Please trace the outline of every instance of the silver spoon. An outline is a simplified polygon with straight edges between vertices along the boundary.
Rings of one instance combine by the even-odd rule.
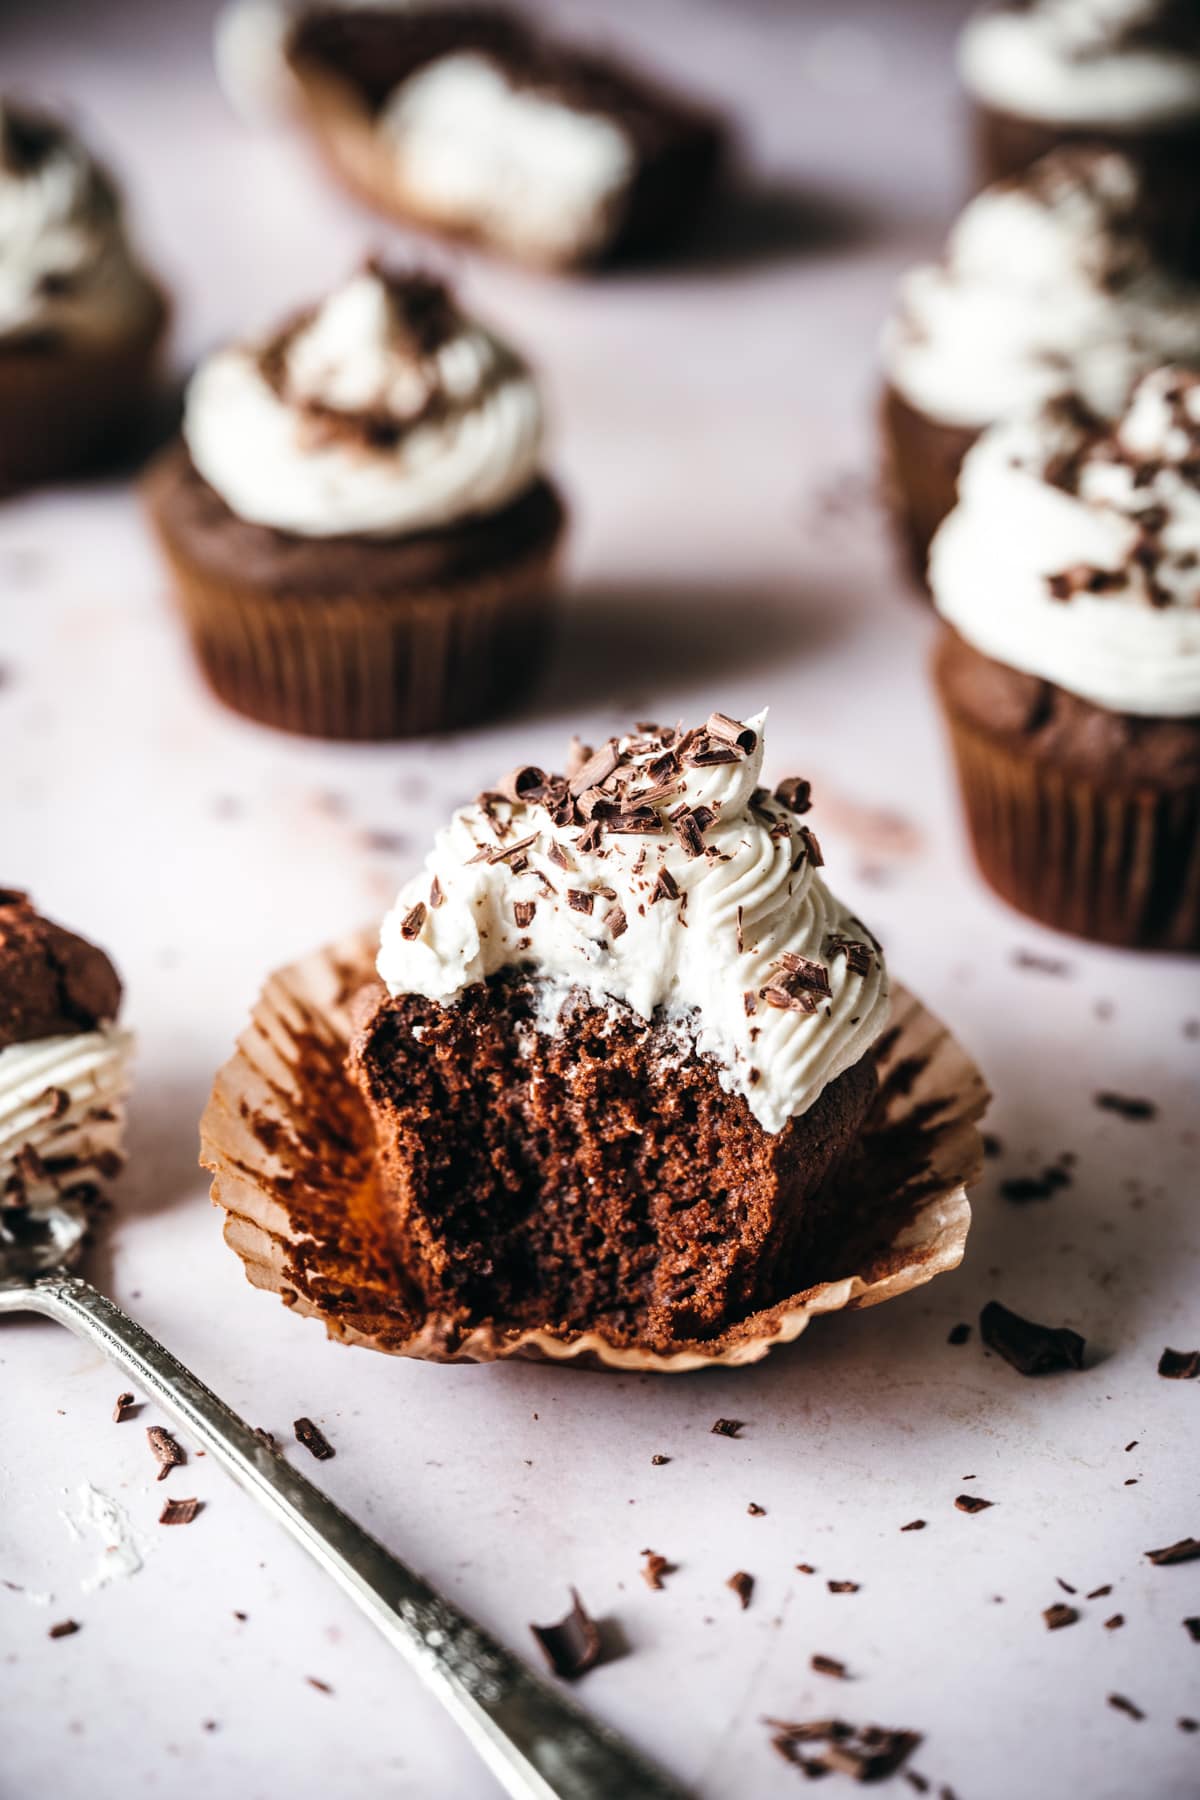
[[[380,1545],[291,1466],[135,1321],[66,1266],[81,1245],[87,1225],[78,1209],[64,1203],[20,1231],[0,1215],[0,1314],[39,1311],[94,1344],[168,1410],[342,1587],[437,1696],[509,1795],[519,1800],[685,1800],[683,1791],[607,1727],[593,1721]]]

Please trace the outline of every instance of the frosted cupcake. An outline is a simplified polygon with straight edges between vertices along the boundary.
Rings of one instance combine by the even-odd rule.
[[[1056,145],[1087,140],[1123,150],[1143,174],[1142,202],[1145,227],[1167,259],[1200,269],[1200,11],[1193,0],[1010,0],[979,13],[967,23],[960,42],[960,73],[974,103],[979,177],[984,183],[1019,172]]]
[[[1056,401],[1036,418],[989,431],[966,457],[957,506],[934,539],[929,566],[934,602],[947,623],[936,656],[936,682],[947,717],[976,858],[986,879],[1006,900],[1049,925],[1113,944],[1192,951],[1200,950],[1200,376],[1163,369],[1142,379],[1115,430],[1071,401]]]
[[[22,103],[0,97],[0,492],[72,475],[110,449],[142,421],[149,400],[157,352],[167,317],[164,297],[139,264],[126,237],[119,197],[111,179],[64,124]]]
[[[393,1232],[432,1309],[467,1330],[485,1319],[600,1331],[608,1342],[661,1347],[708,1337],[837,1266],[851,1228],[836,1177],[853,1153],[876,1093],[875,1048],[888,1016],[889,981],[878,944],[826,885],[803,781],[762,788],[763,717],[742,723],[717,714],[696,731],[642,727],[593,751],[576,741],[564,776],[525,766],[453,818],[383,924],[377,965],[384,988],[366,996],[350,1063],[373,1118]]]
[[[0,890],[0,1238],[59,1203],[89,1204],[121,1166],[124,1104],[132,1045],[131,1035],[116,1025],[122,987],[111,962],[102,950],[40,916],[23,893]]]
[[[562,503],[541,470],[543,416],[537,385],[528,367],[507,344],[461,312],[441,284],[417,273],[395,274],[374,263],[330,296],[265,339],[221,348],[202,363],[188,388],[182,437],[150,472],[146,494],[200,664],[216,694],[241,713],[285,729],[332,738],[389,738],[463,725],[493,713],[526,688],[541,667],[548,643],[555,563],[564,523]]]
[[[886,379],[883,412],[885,451],[896,519],[922,575],[932,534],[952,506],[962,458],[983,429],[1069,391],[1100,416],[1117,416],[1137,376],[1166,362],[1200,362],[1200,285],[1169,274],[1157,262],[1143,233],[1142,183],[1130,161],[1113,152],[1057,151],[1015,181],[998,183],[964,209],[940,262],[915,268],[905,276],[882,344]]]

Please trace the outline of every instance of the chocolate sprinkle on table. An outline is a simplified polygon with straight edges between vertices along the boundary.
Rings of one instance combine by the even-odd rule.
[[[927,1522],[923,1519],[918,1518],[911,1521],[900,1528],[902,1532],[916,1531],[925,1529]]]
[[[1060,1601],[1043,1610],[1043,1617],[1048,1630],[1057,1630],[1071,1625],[1078,1621],[1080,1616],[1077,1609]]]
[[[1168,1379],[1192,1379],[1200,1375],[1200,1350],[1181,1352],[1165,1347],[1160,1357],[1157,1367],[1158,1375]]]
[[[1106,1597],[1112,1593],[1112,1584],[1105,1584],[1089,1592],[1085,1597],[1089,1601],[1099,1598]]]
[[[725,1585],[736,1594],[743,1611],[749,1605],[754,1586],[754,1577],[745,1571],[738,1571],[729,1577]]]
[[[952,1327],[947,1337],[947,1344],[957,1347],[963,1345],[969,1340],[971,1333],[971,1325],[966,1322],[960,1322]]]
[[[67,1619],[57,1623],[50,1627],[47,1634],[50,1639],[55,1640],[70,1636],[78,1632],[81,1628],[78,1622],[72,1619]]]
[[[1022,1375],[1034,1376],[1082,1368],[1085,1343],[1083,1337],[1068,1328],[1048,1327],[1025,1319],[996,1301],[990,1301],[980,1314],[980,1332],[984,1344],[998,1354]]]
[[[307,1417],[302,1417],[294,1421],[293,1427],[297,1441],[310,1451],[317,1460],[327,1460],[335,1456],[335,1450],[315,1423]]]
[[[123,1392],[118,1396],[114,1406],[112,1418],[114,1423],[122,1423],[129,1414],[130,1410],[135,1404],[135,1397],[133,1393]]]
[[[1107,1701],[1108,1705],[1114,1709],[1124,1713],[1131,1718],[1137,1721],[1143,1721],[1146,1715],[1136,1704],[1123,1695],[1114,1693],[1109,1695]]]
[[[738,1437],[743,1427],[743,1422],[735,1419],[721,1417],[714,1422],[710,1429],[711,1433],[725,1437],[734,1438]]]
[[[848,1672],[846,1664],[838,1659],[819,1653],[814,1653],[810,1659],[810,1666],[814,1672],[840,1679],[848,1679]]]
[[[1200,1721],[1188,1716],[1178,1718],[1177,1724],[1179,1729],[1187,1733],[1194,1733],[1200,1730]]]
[[[1200,1616],[1189,1616],[1182,1621],[1184,1627],[1194,1642],[1200,1643]]]
[[[333,1690],[330,1684],[317,1677],[307,1676],[305,1681],[312,1687],[323,1694],[332,1695]]]
[[[1145,1553],[1151,1563],[1157,1566],[1170,1566],[1191,1561],[1200,1558],[1200,1540],[1189,1536],[1169,1546],[1149,1551]]]
[[[1094,1103],[1099,1109],[1111,1112],[1129,1121],[1139,1122],[1153,1120],[1157,1115],[1157,1108],[1154,1102],[1147,1099],[1124,1095],[1111,1091],[1102,1091],[1094,1094]]]
[[[766,1515],[766,1508],[755,1502],[750,1502],[747,1507],[747,1512],[749,1516],[759,1517]]]
[[[187,1525],[194,1521],[202,1507],[202,1502],[195,1497],[185,1499],[171,1499],[167,1501],[159,1518],[159,1523],[165,1525]]]
[[[860,1592],[860,1583],[850,1580],[835,1580],[831,1579],[827,1581],[828,1591],[832,1594],[846,1594]]]
[[[160,1481],[166,1478],[171,1468],[186,1465],[186,1453],[183,1448],[166,1429],[158,1426],[147,1427],[147,1437],[152,1453],[160,1465],[156,1479]]]
[[[964,1494],[960,1494],[954,1499],[954,1504],[957,1509],[968,1514],[974,1514],[991,1507],[994,1503],[981,1497]]]
[[[651,1456],[651,1462],[653,1466],[662,1466],[668,1464],[671,1460],[671,1458],[661,1453],[657,1453]]]
[[[1120,1613],[1116,1613],[1104,1622],[1105,1629],[1110,1631],[1121,1628],[1125,1622],[1124,1615]]]
[[[1055,1577],[1056,1581],[1062,1590],[1068,1594],[1074,1596],[1077,1592],[1077,1588],[1060,1577]]]
[[[660,1591],[665,1587],[663,1577],[676,1571],[676,1566],[667,1557],[650,1549],[644,1549],[641,1554],[646,1559],[640,1573],[651,1590]]]
[[[572,1609],[559,1623],[543,1626],[531,1624],[530,1628],[552,1671],[564,1680],[576,1680],[595,1666],[600,1659],[602,1647],[601,1633],[598,1626],[588,1613],[577,1591],[571,1587]]]

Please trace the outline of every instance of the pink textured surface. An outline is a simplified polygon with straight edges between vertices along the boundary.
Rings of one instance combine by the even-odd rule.
[[[1160,1349],[1197,1345],[1194,1089],[1200,1054],[1195,966],[1092,950],[1030,927],[983,892],[968,867],[923,669],[932,622],[907,592],[871,505],[874,337],[899,267],[936,243],[966,178],[949,49],[954,8],[738,6],[668,0],[614,8],[564,8],[626,34],[739,109],[774,226],[652,276],[555,285],[438,250],[473,299],[540,355],[557,419],[557,463],[576,501],[571,612],[552,686],[520,721],[439,743],[352,751],[276,738],[220,712],[191,669],[132,495],[116,485],[38,496],[0,509],[0,740],[4,878],[109,947],[121,965],[141,1046],[129,1171],[94,1271],[248,1418],[288,1441],[293,1418],[311,1415],[338,1450],[318,1479],[351,1510],[518,1648],[534,1653],[526,1622],[562,1616],[568,1583],[624,1627],[632,1653],[587,1678],[580,1696],[709,1799],[793,1794],[802,1778],[772,1753],[762,1715],[875,1721],[927,1734],[912,1765],[967,1800],[1078,1790],[1097,1800],[1196,1793],[1200,1742],[1176,1727],[1196,1705],[1197,1652],[1180,1621],[1200,1612],[1200,1565],[1151,1569],[1141,1552],[1199,1530],[1194,1386],[1156,1377]],[[772,768],[810,776],[831,879],[861,907],[904,979],[952,1024],[992,1081],[1003,1161],[989,1163],[964,1268],[895,1306],[819,1322],[798,1347],[758,1369],[668,1383],[525,1367],[438,1369],[339,1349],[244,1283],[195,1166],[195,1120],[264,973],[380,909],[448,807],[524,755],[549,763],[576,724],[601,736],[631,716],[747,712],[770,703]],[[120,1378],[60,1332],[23,1322],[0,1328],[0,1579],[55,1598],[45,1608],[0,1585],[0,1794],[98,1800],[374,1792],[446,1800],[495,1792],[453,1730],[357,1616],[217,1471],[195,1456],[169,1489],[207,1502],[193,1526],[164,1534],[142,1418],[110,1424]],[[322,289],[370,245],[403,241],[327,188],[298,144],[235,123],[212,81],[205,13],[178,6],[11,10],[0,29],[5,84],[69,98],[126,175],[142,241],[178,296],[177,359]],[[1098,1358],[1087,1372],[1034,1384],[946,1332],[990,1298],[1086,1334]],[[57,1512],[84,1479],[116,1497],[154,1549],[137,1577],[81,1594],[94,1557],[70,1541]],[[1023,1207],[1001,1197],[1000,1180],[1038,1172],[1067,1150],[1078,1154],[1072,1185]],[[1069,1630],[1046,1632],[1057,1576],[1085,1593],[1112,1584]],[[1100,1088],[1156,1098],[1158,1118],[1134,1124],[1092,1105]],[[795,230],[801,189],[832,215],[818,243]],[[656,1594],[637,1573],[647,1544],[680,1566]],[[813,1652],[843,1658],[856,1679],[838,1686],[808,1670]],[[745,1613],[724,1585],[736,1568],[757,1578]],[[953,1508],[963,1490],[996,1502],[974,1518]],[[720,1414],[747,1421],[736,1441],[709,1434]],[[1105,1705],[1114,1691],[1143,1707],[1141,1724]],[[1065,964],[1056,976],[1016,961],[1019,951]],[[84,1629],[52,1643],[47,1626],[69,1616]]]

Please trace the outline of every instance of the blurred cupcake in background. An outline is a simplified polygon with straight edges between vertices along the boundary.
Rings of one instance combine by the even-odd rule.
[[[151,467],[145,491],[200,665],[219,698],[254,719],[285,729],[328,738],[391,738],[470,724],[500,709],[529,685],[543,662],[549,638],[556,557],[564,527],[563,503],[541,469],[543,414],[537,384],[528,366],[508,345],[462,312],[439,281],[371,263],[326,299],[294,317],[266,339],[222,347],[201,363],[187,391],[182,437]]]
[[[1143,232],[1142,181],[1131,162],[1115,152],[1057,150],[1015,180],[998,183],[971,202],[958,220],[940,262],[914,268],[903,278],[883,342],[885,381],[883,424],[887,483],[894,514],[918,574],[923,575],[931,536],[952,506],[962,459],[983,428],[1036,407],[1057,393],[1076,393],[1092,412],[1112,419],[1122,410],[1134,379],[1165,362],[1200,363],[1200,284],[1164,271]]]
[[[1143,172],[1142,205],[1146,230],[1166,258],[1200,271],[1200,7],[1195,0],[1003,0],[971,17],[960,39],[960,71],[973,103],[977,161],[980,184],[1017,173],[1058,144],[1088,139],[1125,151]]]
[[[111,178],[64,123],[21,101],[0,97],[0,493],[58,479],[87,467],[145,421],[167,310],[164,296],[139,263],[126,236],[120,199]]]
[[[1115,428],[1091,415],[1077,398],[1055,400],[1038,416],[989,430],[965,459],[958,504],[933,541],[929,572],[936,606],[946,623],[936,654],[935,679],[948,723],[975,855],[986,879],[1006,900],[1046,924],[1103,942],[1136,947],[1200,951],[1200,375],[1168,368],[1143,377]]]
[[[226,9],[218,24],[215,53],[223,85],[240,111],[296,111],[337,172],[368,201],[395,217],[546,269],[563,270],[663,248],[683,235],[713,186],[724,148],[725,128],[715,113],[611,58],[552,40],[532,21],[502,6],[449,4],[274,6],[252,0]]]

